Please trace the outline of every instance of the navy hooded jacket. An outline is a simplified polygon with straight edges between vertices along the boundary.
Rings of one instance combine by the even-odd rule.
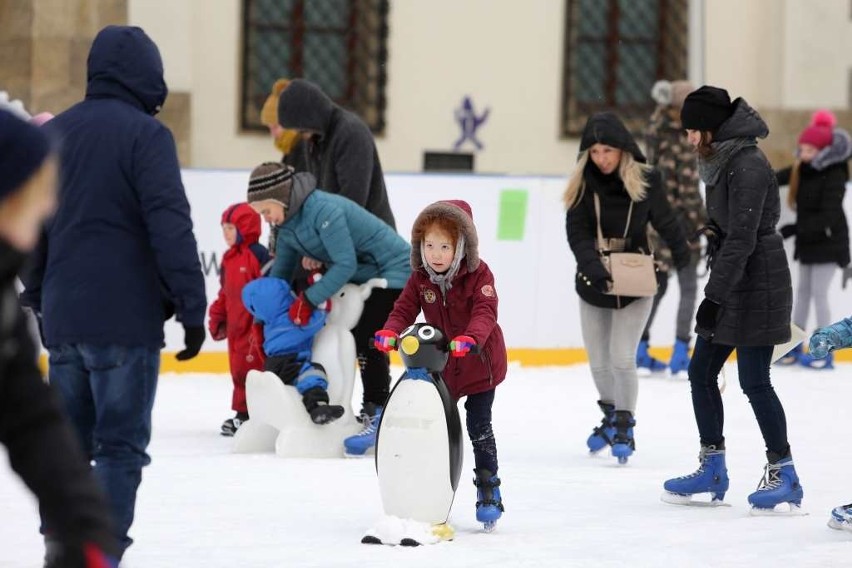
[[[65,343],[161,347],[164,339],[163,324],[173,310],[184,326],[203,326],[206,308],[205,288],[188,203],[182,183],[175,143],[169,130],[154,117],[167,97],[161,57],[155,43],[138,27],[108,26],[95,37],[88,59],[88,85],[85,99],[53,119],[45,127],[59,139],[62,177],[59,207],[55,216],[46,226],[40,253],[23,279],[27,290],[21,299],[42,313],[46,346],[50,347]]]

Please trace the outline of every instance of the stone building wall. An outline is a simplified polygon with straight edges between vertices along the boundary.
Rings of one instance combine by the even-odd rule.
[[[92,41],[99,30],[110,24],[126,25],[128,18],[128,0],[0,0],[0,90],[8,91],[12,99],[20,99],[32,113],[47,111],[58,114],[84,97],[86,84],[86,60]],[[190,93],[170,93],[160,118],[172,131],[176,139],[182,165],[190,166]]]

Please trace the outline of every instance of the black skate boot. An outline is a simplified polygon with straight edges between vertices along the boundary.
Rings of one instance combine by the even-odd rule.
[[[476,476],[473,481],[477,489],[476,516],[477,520],[483,523],[485,529],[488,533],[493,530],[497,521],[502,515],[504,511],[501,494],[500,487],[501,482],[498,476],[485,469],[475,469],[474,472]]]
[[[227,419],[224,421],[221,427],[221,435],[229,437],[234,436],[236,432],[244,422],[248,421],[249,417],[248,413],[241,412],[237,412],[235,417]]]
[[[344,413],[344,408],[339,405],[331,405],[321,402],[308,411],[314,424],[324,425],[332,422],[340,418]]]
[[[611,451],[612,455],[617,458],[619,464],[625,464],[635,449],[635,443],[633,429],[636,423],[631,412],[623,410],[617,410],[614,414],[613,423],[615,427],[615,435],[613,439]]]

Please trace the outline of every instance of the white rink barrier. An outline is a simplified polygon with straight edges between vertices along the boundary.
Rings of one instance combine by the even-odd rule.
[[[565,211],[560,199],[567,179],[558,177],[420,174],[388,174],[386,181],[398,231],[408,240],[413,219],[426,205],[441,199],[463,199],[471,205],[480,240],[480,253],[495,275],[500,304],[499,318],[510,352],[546,355],[532,357],[534,363],[547,363],[553,350],[582,349],[578,301],[574,288],[575,263],[565,236]],[[190,204],[202,262],[206,274],[207,296],[211,302],[219,290],[218,265],[225,248],[220,226],[221,214],[230,204],[244,200],[249,170],[183,170],[183,178]],[[671,346],[674,340],[675,317],[679,293],[676,278],[672,277],[668,291],[659,309],[652,331],[651,344],[655,346]],[[852,288],[841,290],[839,277],[833,281],[829,292],[836,319],[852,315]],[[183,331],[171,320],[166,327],[166,352],[177,352],[183,345]],[[204,353],[226,352],[226,343],[207,340]],[[852,221],[852,200],[847,196],[844,204],[848,216]],[[781,223],[789,222],[795,216],[784,208]],[[791,265],[795,287],[797,272],[796,265]],[[792,261],[792,238],[786,243]],[[261,241],[265,245],[269,229],[265,228]]]

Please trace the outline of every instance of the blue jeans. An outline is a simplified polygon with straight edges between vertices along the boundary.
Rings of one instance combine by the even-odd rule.
[[[771,383],[770,368],[773,346],[737,347],[713,344],[698,335],[688,372],[691,387],[693,407],[702,445],[720,445],[724,443],[723,427],[724,423],[724,409],[717,381],[718,374],[731,352],[736,349],[740,385],[751,405],[766,445],[767,450],[784,456],[788,448],[786,419],[783,407]]]
[[[127,533],[133,521],[137,489],[141,481],[141,468],[151,462],[146,450],[151,436],[151,418],[157,383],[160,358],[158,349],[149,347],[97,346],[86,344],[64,344],[49,350],[49,378],[51,386],[56,390],[82,442],[84,450],[92,461],[95,473],[107,494],[115,524],[116,536],[123,548],[129,547],[132,542]]]

